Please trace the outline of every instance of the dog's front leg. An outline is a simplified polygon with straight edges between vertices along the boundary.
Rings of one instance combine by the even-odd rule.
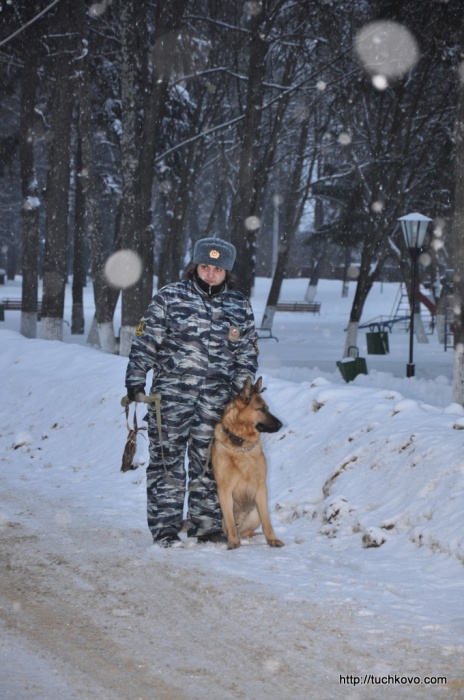
[[[227,549],[234,549],[240,547],[240,541],[237,530],[233,512],[233,499],[232,492],[227,489],[223,489],[218,485],[218,497],[221,508],[228,541]]]
[[[262,528],[268,544],[272,547],[280,547],[284,546],[284,543],[276,537],[270,519],[268,508],[268,495],[266,483],[262,483],[258,488],[256,495],[256,504],[262,525]]]

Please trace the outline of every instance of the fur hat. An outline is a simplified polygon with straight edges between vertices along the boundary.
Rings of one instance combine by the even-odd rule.
[[[236,256],[236,249],[232,244],[219,238],[204,238],[198,240],[194,246],[193,263],[198,264],[214,265],[229,271],[233,268]]]

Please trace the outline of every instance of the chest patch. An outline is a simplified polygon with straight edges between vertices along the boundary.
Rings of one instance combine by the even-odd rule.
[[[237,342],[240,336],[240,331],[238,327],[233,325],[229,327],[228,337],[231,342]]]

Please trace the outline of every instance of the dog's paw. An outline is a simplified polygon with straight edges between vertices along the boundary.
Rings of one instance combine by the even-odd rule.
[[[227,549],[230,550],[235,549],[240,547],[240,540],[229,540],[228,542]]]
[[[269,546],[274,547],[283,547],[284,545],[284,543],[280,540],[276,538],[277,539],[273,539],[269,540],[268,541]]]

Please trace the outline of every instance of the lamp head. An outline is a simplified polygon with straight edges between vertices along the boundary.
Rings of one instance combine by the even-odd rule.
[[[429,223],[432,219],[419,213],[415,212],[399,218],[408,249],[418,251],[422,247]]]

